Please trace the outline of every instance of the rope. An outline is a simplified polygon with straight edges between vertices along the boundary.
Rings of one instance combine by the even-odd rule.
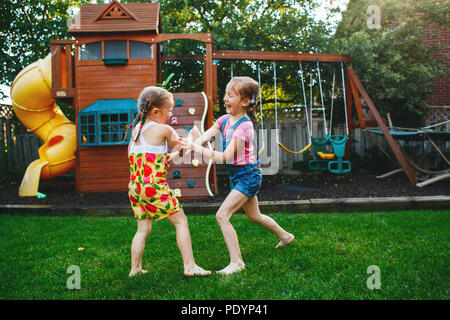
[[[319,61],[317,60],[316,59],[317,69],[318,79],[320,92],[321,102],[323,117],[324,124],[324,128],[325,136],[328,136],[328,132],[326,122],[326,117],[324,104],[322,88],[321,82],[320,71]]]
[[[257,66],[258,72],[258,77],[259,93],[260,111],[260,117],[262,133],[261,132],[262,136],[261,139],[262,145],[259,151],[258,150],[258,154],[261,154],[265,147],[264,134],[264,124],[263,117],[262,102],[261,83],[261,79],[260,66],[259,62]]]
[[[333,72],[332,89],[331,103],[330,114],[330,122],[329,131],[331,135],[332,133],[332,127],[333,117],[334,101],[334,97],[335,79],[335,71],[333,68]]]
[[[275,93],[274,97],[275,103],[275,128],[277,133],[276,136],[276,141],[280,148],[285,151],[292,154],[298,154],[303,152],[308,149],[311,145],[311,142],[301,150],[299,151],[293,151],[284,146],[279,140],[278,127],[277,107],[277,94],[276,79],[277,81],[276,72],[276,65],[277,64],[273,63],[274,77],[274,89]]]
[[[346,96],[345,79],[343,66],[345,62],[341,61],[341,73],[343,90],[343,94],[345,113],[345,120],[346,132],[348,136],[349,134],[348,122],[347,115],[347,105]]]
[[[303,94],[305,111],[305,117],[307,122],[308,138],[309,136],[308,141],[311,146],[312,127],[309,120],[310,115],[309,114],[307,106],[306,96],[304,82],[303,71],[301,62],[299,63],[300,67],[300,73],[302,86],[302,90]],[[310,108],[312,107],[310,104]]]
[[[434,147],[447,163],[450,167],[450,163],[449,161],[441,151],[431,138],[426,132],[424,132],[426,136]]]
[[[275,62],[272,63],[273,67],[273,71],[274,89],[274,93],[275,111],[275,122],[276,138],[276,142],[279,143],[278,125],[277,108],[277,87],[276,66]]]

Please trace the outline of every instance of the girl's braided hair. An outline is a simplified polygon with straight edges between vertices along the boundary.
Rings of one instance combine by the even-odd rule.
[[[143,89],[139,96],[138,101],[138,112],[135,118],[126,131],[125,136],[122,142],[125,142],[127,139],[129,130],[133,128],[136,123],[140,123],[139,127],[139,131],[134,140],[136,142],[140,134],[143,126],[145,122],[150,111],[155,108],[161,108],[167,99],[174,97],[170,92],[163,88],[154,86],[150,86]]]
[[[251,100],[250,104],[246,107],[246,111],[249,117],[255,125],[257,122],[257,117],[255,108],[257,104],[258,99],[259,87],[258,82],[251,78],[246,76],[242,76],[240,77],[234,77],[230,80],[229,85],[232,86],[241,97],[242,98],[247,98]]]

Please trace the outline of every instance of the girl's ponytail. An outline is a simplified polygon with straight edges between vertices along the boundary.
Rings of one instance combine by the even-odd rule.
[[[259,124],[258,123],[258,121],[256,111],[257,99],[255,95],[253,95],[250,103],[247,107],[247,113],[250,119],[253,123],[255,125]]]

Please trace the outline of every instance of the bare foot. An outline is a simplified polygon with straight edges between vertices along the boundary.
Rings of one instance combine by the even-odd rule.
[[[211,274],[211,271],[209,271],[205,270],[197,265],[193,266],[195,267],[191,267],[185,266],[184,269],[184,275],[188,277],[193,276],[206,276]]]
[[[235,273],[245,269],[245,264],[243,263],[241,264],[231,263],[226,267],[218,271],[215,272],[217,273],[227,275]]]
[[[129,277],[132,277],[140,274],[144,274],[148,272],[149,271],[145,270],[142,269],[137,271],[132,271],[129,273]]]
[[[295,236],[294,235],[289,233],[287,238],[285,239],[280,240],[280,241],[276,246],[275,248],[279,248],[284,247],[291,243],[291,242],[295,240]]]

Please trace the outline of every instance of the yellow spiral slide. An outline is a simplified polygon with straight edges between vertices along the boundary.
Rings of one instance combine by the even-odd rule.
[[[11,87],[11,98],[14,110],[17,117],[27,129],[41,139],[44,143],[38,150],[40,158],[29,165],[22,180],[19,190],[19,196],[33,196],[37,194],[40,179],[50,179],[75,169],[76,133],[75,124],[68,120],[57,105],[51,94],[52,82],[51,53],[46,58],[38,60],[25,68],[17,75]]]

